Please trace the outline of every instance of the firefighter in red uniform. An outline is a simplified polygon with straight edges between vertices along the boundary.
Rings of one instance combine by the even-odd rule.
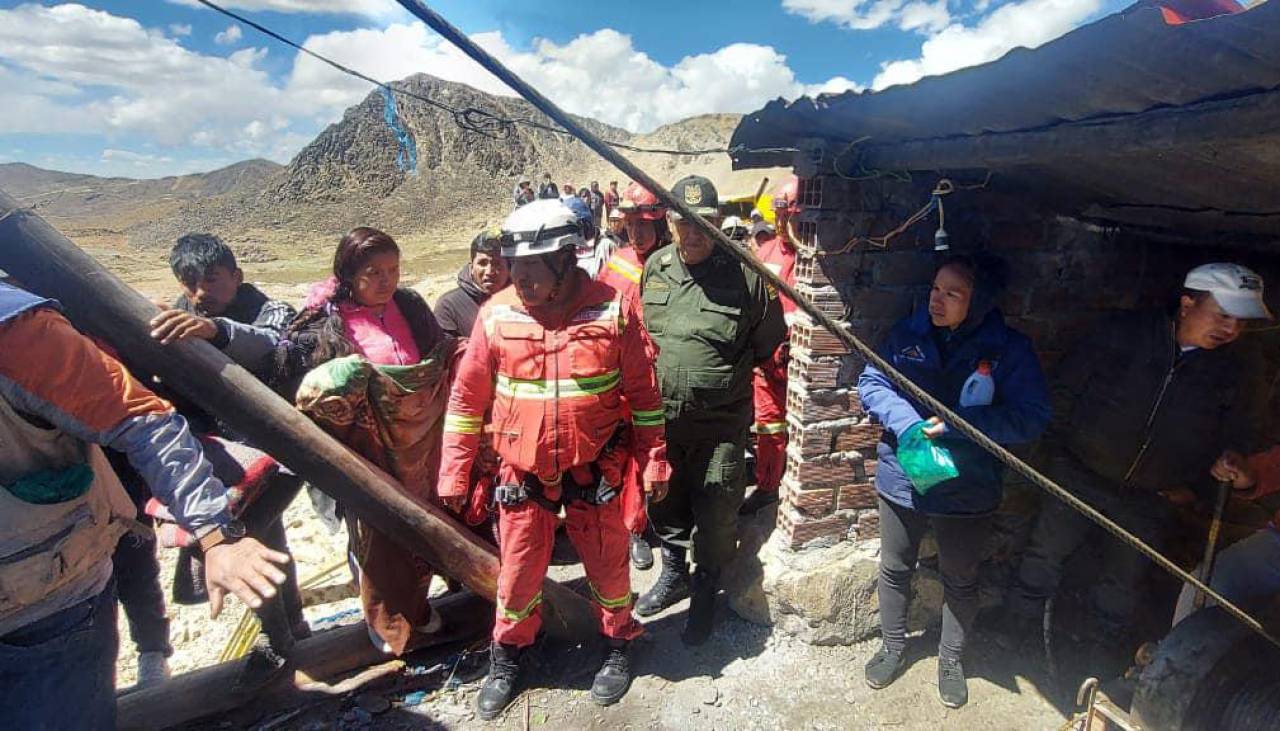
[[[609,652],[590,690],[594,701],[605,706],[622,698],[630,684],[629,643],[643,632],[633,615],[628,559],[628,534],[617,497],[627,459],[638,454],[645,488],[656,502],[664,496],[671,469],[666,460],[663,408],[650,355],[653,347],[644,329],[616,289],[592,280],[576,266],[576,247],[583,242],[574,214],[557,199],[530,202],[509,215],[503,229],[502,254],[511,261],[512,286],[493,296],[484,306],[455,380],[446,419],[439,492],[449,506],[458,510],[468,490],[471,466],[479,450],[482,425],[488,412],[496,450],[502,459],[495,499],[499,506],[500,566],[490,672],[476,700],[481,719],[496,718],[514,697],[523,650],[533,643],[540,626],[541,590],[550,558],[560,507],[564,506],[568,533],[583,562]],[[630,424],[625,418],[623,398],[630,410]]]
[[[597,279],[619,291],[627,301],[638,301],[641,277],[645,263],[651,254],[672,241],[666,217],[666,208],[653,193],[633,181],[625,191],[618,207],[623,216],[630,245],[615,250],[598,275]],[[640,477],[636,462],[632,462],[626,471],[622,499],[624,521],[631,534],[630,553],[632,562],[638,569],[646,570],[652,567],[654,559],[651,547],[644,536],[648,523]],[[650,364],[656,360],[656,354],[649,358]],[[635,306],[638,316],[642,308]]]
[[[778,500],[778,492],[784,471],[787,440],[786,408],[787,376],[789,357],[789,340],[784,340],[772,357],[754,370],[753,393],[755,420],[753,430],[756,436],[756,490],[742,504],[739,515],[750,515]],[[756,253],[765,266],[789,285],[795,286],[796,249],[793,239],[792,217],[800,212],[798,200],[798,177],[792,176],[776,190],[773,203],[776,220],[776,233],[762,242]],[[780,296],[782,310],[789,329],[797,313],[795,303],[785,296]]]
[[[666,218],[666,208],[656,196],[638,183],[632,182],[625,191],[618,209],[622,212],[630,246],[616,249],[598,276],[600,280],[628,296],[637,296],[645,262],[652,253],[672,241]]]

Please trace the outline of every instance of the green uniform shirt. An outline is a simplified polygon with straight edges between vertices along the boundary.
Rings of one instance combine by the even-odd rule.
[[[648,257],[641,284],[644,322],[659,349],[656,371],[668,421],[699,415],[714,417],[743,412],[748,423],[751,417],[752,373],[754,366],[770,357],[786,337],[786,326],[776,292],[758,275],[718,248],[707,260],[689,269],[682,261],[675,245],[670,245]]]

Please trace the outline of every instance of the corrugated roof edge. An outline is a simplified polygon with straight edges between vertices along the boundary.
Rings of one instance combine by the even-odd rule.
[[[847,141],[869,133],[883,143],[896,139],[925,139],[1037,128],[1059,122],[1135,113],[1280,86],[1280,2],[1266,2],[1243,13],[1177,26],[1166,26],[1157,10],[1147,9],[1110,15],[1034,49],[1014,48],[998,60],[876,92],[853,92],[770,102],[763,108],[744,116],[732,137],[731,146],[746,148],[790,147],[805,136]],[[744,151],[733,156],[734,169],[790,165],[791,154]],[[949,98],[951,115],[930,114],[924,125],[911,113],[933,108]],[[1064,83],[1079,84],[1087,93],[1064,96],[1059,90]],[[1188,59],[1207,59],[1200,67],[1189,67]]]

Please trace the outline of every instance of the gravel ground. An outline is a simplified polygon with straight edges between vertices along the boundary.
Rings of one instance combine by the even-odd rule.
[[[971,701],[964,709],[950,710],[940,704],[936,692],[935,635],[914,637],[909,653],[911,666],[893,686],[876,693],[863,684],[861,667],[876,649],[872,642],[846,647],[814,647],[738,618],[721,603],[718,632],[703,648],[687,649],[679,640],[687,601],[646,622],[647,632],[634,651],[637,677],[628,695],[613,708],[596,707],[587,692],[602,655],[599,646],[564,647],[549,642],[538,647],[535,664],[526,675],[526,690],[502,718],[486,724],[473,713],[474,697],[488,664],[482,638],[465,650],[410,657],[408,671],[394,681],[305,709],[261,717],[214,720],[201,726],[208,729],[242,728],[295,730],[448,728],[452,729],[597,728],[636,729],[932,729],[936,728],[1057,729],[1065,718],[1030,680],[1001,670],[1018,664],[979,634],[968,662]],[[237,612],[213,624],[201,607],[175,610],[175,671],[213,662],[238,618]],[[304,578],[342,555],[344,537],[327,535],[312,516],[303,496],[289,511],[291,541]],[[656,580],[658,568],[633,572],[634,587],[642,591]],[[311,620],[356,604],[349,600],[307,610]],[[551,573],[562,581],[580,577],[580,567],[557,567]],[[127,675],[130,659],[122,657],[122,678]]]
[[[215,620],[209,619],[209,605],[183,606],[169,603],[170,635],[175,651],[170,660],[171,669],[176,674],[216,663],[246,611],[245,606],[233,597],[228,599],[221,616]],[[344,559],[347,539],[344,530],[331,536],[313,512],[304,490],[285,512],[291,551],[301,582]],[[136,681],[137,657],[122,609],[119,620],[121,650],[117,662],[117,686],[123,689]],[[358,609],[359,603],[355,598],[308,608],[303,612],[311,623],[347,609]],[[161,585],[167,597],[171,596],[171,589],[178,551],[162,549],[160,553],[161,565]],[[325,582],[326,586],[350,582],[350,572],[344,568]]]
[[[978,651],[971,661],[970,704],[955,711],[942,706],[936,695],[936,662],[930,650],[937,636],[915,639],[911,666],[895,684],[880,692],[870,690],[862,680],[862,667],[877,648],[872,642],[848,647],[815,647],[741,620],[721,604],[718,632],[703,648],[687,649],[679,640],[687,603],[683,603],[646,622],[647,634],[636,649],[637,678],[627,696],[615,706],[601,709],[589,700],[588,689],[601,658],[599,648],[542,648],[540,666],[530,674],[529,688],[504,717],[489,723],[476,719],[472,711],[478,679],[428,704],[394,707],[382,715],[367,717],[348,711],[335,726],[322,716],[302,715],[289,727],[311,731],[333,728],[399,729],[437,727],[464,729],[583,728],[646,729],[934,729],[938,728],[1057,729],[1065,719],[1026,679],[1005,676],[995,669],[1009,664],[1010,659]],[[647,588],[657,577],[657,569],[633,573],[637,588]]]

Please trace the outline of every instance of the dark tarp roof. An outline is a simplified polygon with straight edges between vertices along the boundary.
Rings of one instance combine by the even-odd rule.
[[[1110,16],[1033,50],[1017,49],[994,62],[880,91],[775,101],[743,118],[733,137],[735,168],[788,164],[791,156],[784,152],[750,152],[754,149],[795,147],[802,138],[824,138],[838,145],[861,140],[839,159],[852,175],[861,170],[990,170],[1001,186],[1026,191],[1068,213],[1195,234],[1227,232],[1280,236],[1280,0],[1273,0],[1245,12],[1177,26],[1166,25],[1158,11],[1146,9]]]

